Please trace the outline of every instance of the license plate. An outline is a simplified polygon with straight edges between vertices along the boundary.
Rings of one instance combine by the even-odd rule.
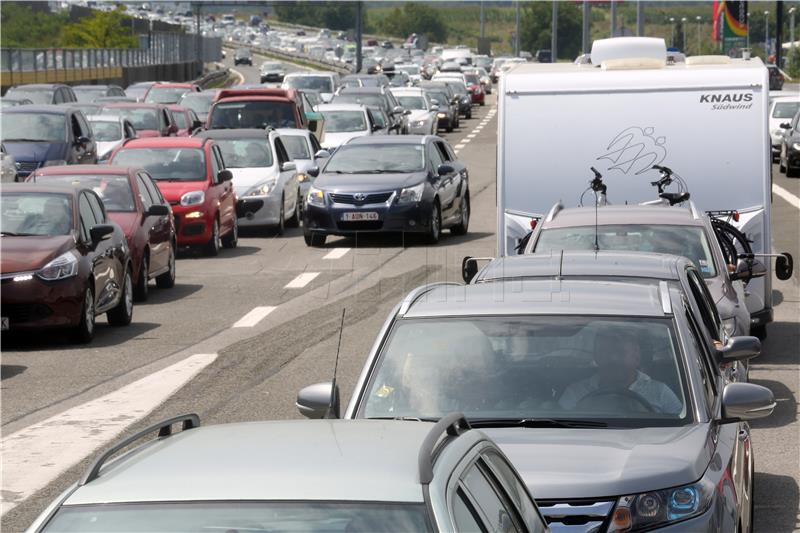
[[[346,221],[375,221],[379,220],[379,216],[377,212],[346,212],[341,215],[341,220]]]
[[[0,320],[0,330],[5,331],[10,329],[9,317],[2,317]]]

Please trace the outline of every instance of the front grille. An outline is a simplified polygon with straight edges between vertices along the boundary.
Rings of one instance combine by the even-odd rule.
[[[188,224],[183,227],[182,231],[182,235],[187,236],[192,236],[202,234],[204,228],[204,224],[200,223],[195,224]]]
[[[365,193],[363,199],[358,200],[355,198],[355,194],[337,193],[331,193],[330,196],[334,203],[352,205],[358,205],[379,204],[387,202],[394,192],[390,192],[372,193]]]
[[[599,533],[606,530],[609,518],[614,508],[614,501],[588,501],[584,500],[560,501],[537,500],[540,511],[547,521],[552,533]]]
[[[39,162],[33,161],[20,161],[16,163],[17,165],[17,170],[19,174],[27,175],[36,170],[39,166]]]
[[[30,322],[47,318],[53,314],[52,310],[48,305],[38,304],[6,304],[2,306],[2,315],[9,318],[10,324],[14,324]]]
[[[374,231],[382,229],[383,221],[339,221],[337,224],[338,228],[343,231]]]

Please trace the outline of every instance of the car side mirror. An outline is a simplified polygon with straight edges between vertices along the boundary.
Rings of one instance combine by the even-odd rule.
[[[318,122],[315,118],[314,120],[309,120],[307,129],[310,131],[316,131],[318,124]]]
[[[170,210],[168,206],[161,204],[152,204],[148,209],[145,216],[166,216],[170,214]]]
[[[310,176],[315,178],[318,177],[318,176],[320,172],[320,168],[317,166],[312,166],[306,170],[306,174]]]
[[[433,104],[431,107],[431,111],[437,111],[439,110],[439,106],[437,104]]]
[[[383,128],[378,124],[373,124],[371,128],[372,133],[373,132],[381,130]]]
[[[90,230],[90,237],[92,245],[96,245],[110,237],[110,236],[114,231],[114,226],[110,224],[95,224]]]
[[[281,171],[295,171],[296,169],[296,163],[292,161],[287,161],[289,162],[284,162],[281,166]]]
[[[91,142],[91,141],[88,137],[84,136],[81,136],[77,138],[75,143],[76,145],[85,146]]]
[[[333,382],[324,382],[308,386],[300,390],[297,396],[296,405],[300,413],[307,418],[313,419],[334,418],[340,418],[339,393],[338,386],[334,386]]]
[[[220,181],[220,183],[232,180],[233,176],[232,172],[228,169],[223,169],[218,172],[217,177],[219,183]]]
[[[730,383],[725,386],[722,396],[722,423],[732,423],[763,418],[770,415],[773,411],[776,404],[772,391],[765,387],[751,383]]]
[[[321,149],[322,150],[318,150],[314,155],[314,159],[325,159],[330,157],[331,153],[327,150]]]
[[[746,282],[754,278],[763,277],[767,274],[767,270],[764,264],[760,261],[756,259],[739,258],[734,271],[730,275],[731,280],[742,280]]]
[[[407,109],[406,108],[403,112],[403,115],[409,115],[411,114],[411,110]]]
[[[761,351],[761,343],[758,338],[750,336],[737,336],[729,339],[722,348],[717,350],[717,355],[722,363],[734,361],[746,361],[759,355]]]
[[[776,258],[775,271],[776,269],[776,277],[780,280],[784,281],[791,278],[793,271],[793,256],[787,252],[784,252]]]
[[[203,127],[204,123],[200,120],[193,120],[192,123],[192,130],[195,130],[200,129]]]
[[[438,166],[437,170],[437,174],[440,176],[452,174],[454,172],[454,168],[451,165],[442,163]]]
[[[782,129],[791,129],[791,124],[789,123],[782,123],[778,126]]]
[[[177,125],[173,124],[174,125],[170,125],[167,130],[168,131],[168,135],[177,134],[177,133],[179,129]]]
[[[401,106],[395,106],[392,110],[392,114],[403,114],[404,112],[404,108]]]

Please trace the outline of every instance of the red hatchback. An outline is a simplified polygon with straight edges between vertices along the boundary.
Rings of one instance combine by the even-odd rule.
[[[139,138],[152,137],[165,137],[178,135],[178,127],[171,113],[166,105],[142,103],[117,103],[104,106],[99,114],[106,115],[122,116],[130,121],[136,130]]]
[[[135,139],[118,148],[110,158],[110,163],[114,165],[142,168],[148,171],[157,184],[160,191],[173,208],[178,246],[202,246],[208,255],[214,256],[218,254],[220,247],[235,248],[238,242],[238,228],[236,207],[237,199],[231,182],[232,173],[225,169],[220,149],[213,140],[190,137],[179,138]]]
[[[275,128],[284,127],[304,129],[307,125],[298,92],[293,89],[263,88],[265,89],[224,89],[217,94],[217,99],[211,108],[207,120],[207,129],[264,128],[269,125]]]
[[[485,91],[481,83],[479,74],[475,72],[466,72],[464,75],[467,87],[471,97],[471,102],[474,104],[485,105]]]
[[[170,288],[174,286],[176,273],[175,259],[177,244],[174,222],[170,207],[146,171],[141,169],[106,165],[75,165],[71,166],[53,166],[37,170],[28,180],[48,184],[70,184],[93,190],[101,197],[110,220],[122,227],[131,255],[134,286],[134,298],[139,301],[147,300],[149,280],[155,279],[158,288]]]

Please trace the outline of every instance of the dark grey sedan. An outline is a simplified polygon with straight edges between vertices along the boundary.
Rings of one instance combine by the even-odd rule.
[[[452,234],[463,235],[468,231],[470,211],[469,181],[466,167],[456,158],[452,149],[445,140],[435,136],[372,136],[356,138],[339,148],[329,159],[322,170],[315,166],[306,172],[316,178],[308,193],[304,215],[304,238],[308,246],[323,246],[327,235],[354,236],[358,233],[393,232],[404,232],[424,235],[429,243],[438,243],[442,229],[449,228]]]

